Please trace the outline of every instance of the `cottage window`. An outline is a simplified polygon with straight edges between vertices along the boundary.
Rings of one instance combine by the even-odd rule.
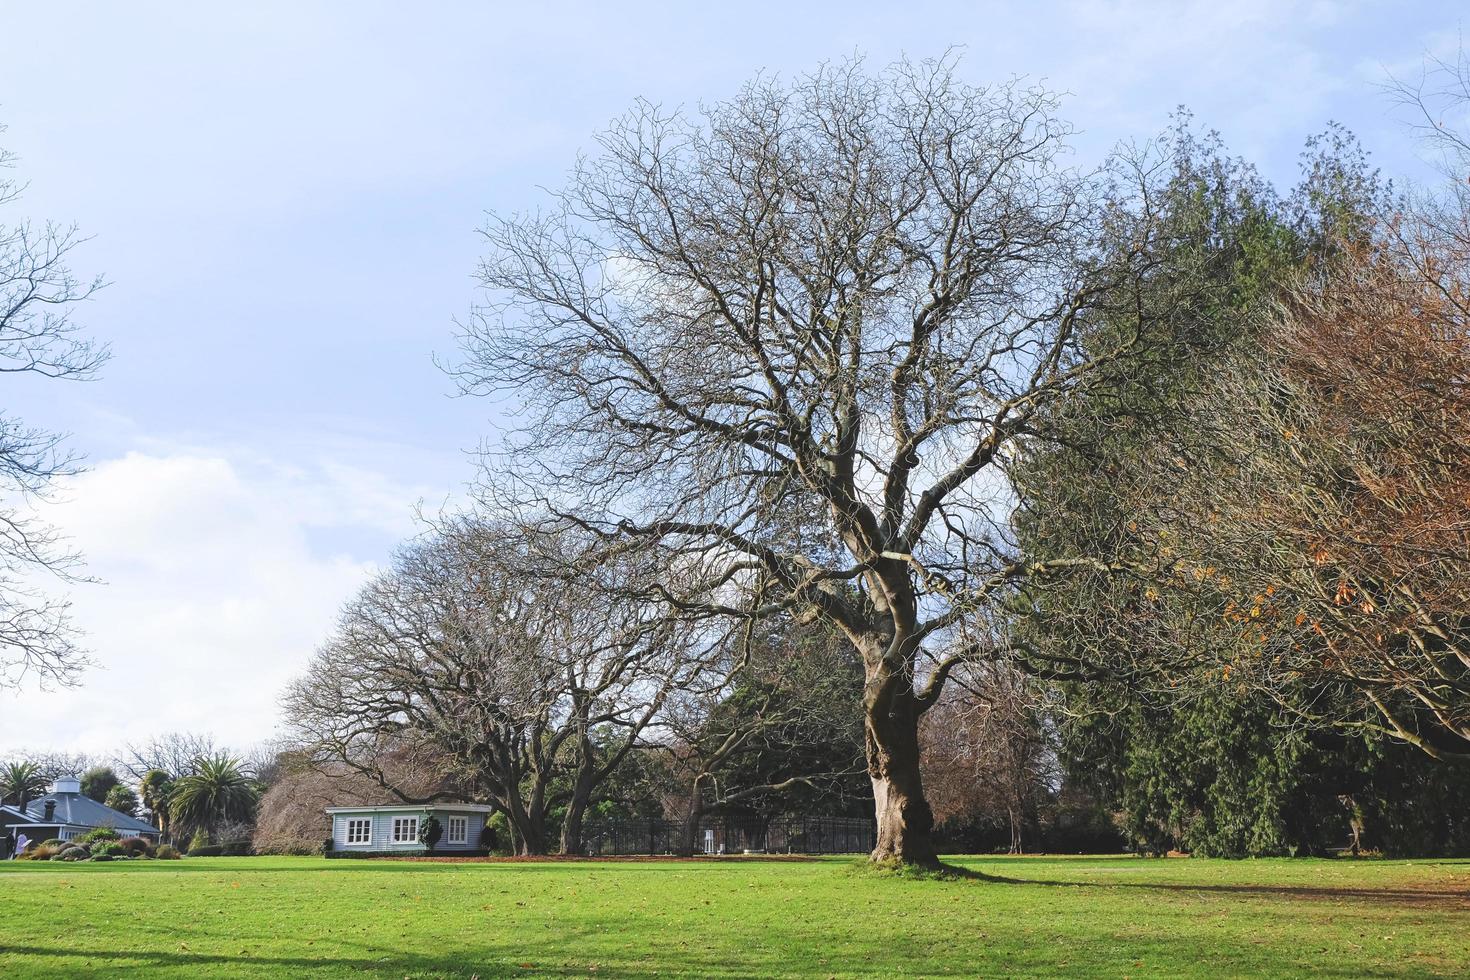
[[[415,843],[418,839],[419,821],[418,817],[394,817],[393,822],[393,833],[392,840],[396,843]]]
[[[346,843],[350,845],[357,844],[368,844],[371,840],[371,819],[351,819],[347,820]]]
[[[467,840],[467,817],[449,817],[447,823],[447,833],[446,842],[450,844],[464,844]]]

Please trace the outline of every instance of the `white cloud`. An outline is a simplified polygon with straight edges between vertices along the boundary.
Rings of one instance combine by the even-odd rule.
[[[67,486],[64,500],[48,514],[86,554],[89,571],[103,582],[72,589],[76,621],[86,631],[96,664],[78,689],[46,692],[30,689],[0,696],[0,745],[82,750],[107,755],[128,742],[173,729],[213,732],[223,743],[246,747],[273,734],[279,694],[329,629],[337,610],[397,540],[413,531],[412,503],[425,492],[353,465],[332,461],[309,467],[283,466],[242,453],[184,451],[135,453],[102,462]]]

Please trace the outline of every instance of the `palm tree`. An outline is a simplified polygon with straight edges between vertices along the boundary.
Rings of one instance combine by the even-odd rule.
[[[212,829],[225,821],[248,821],[252,816],[259,793],[253,781],[244,771],[239,759],[224,754],[199,758],[193,762],[193,772],[174,781],[169,808],[175,826]]]
[[[169,840],[170,819],[169,808],[174,785],[172,777],[166,772],[160,769],[152,769],[145,773],[140,782],[141,799],[144,806],[153,816],[165,840]]]
[[[42,769],[33,762],[12,762],[0,767],[0,802],[14,798],[22,811],[31,798],[45,790],[49,781]]]

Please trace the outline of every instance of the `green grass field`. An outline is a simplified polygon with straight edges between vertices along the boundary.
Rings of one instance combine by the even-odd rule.
[[[0,863],[0,977],[59,977],[106,974],[149,977],[378,975],[392,977],[596,976],[600,977],[955,976],[1470,976],[1470,861],[1240,861],[987,857],[955,862],[988,878],[916,881],[866,872],[851,858],[792,861],[450,863],[264,858],[224,858],[95,865]]]

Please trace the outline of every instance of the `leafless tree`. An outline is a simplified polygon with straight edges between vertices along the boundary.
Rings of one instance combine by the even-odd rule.
[[[1024,829],[1061,779],[1054,748],[1047,736],[1042,717],[1043,689],[1021,672],[1001,662],[968,666],[924,720],[921,736],[937,821],[941,822],[1003,813],[1010,832],[1009,853],[1024,852]]]
[[[1336,234],[1340,240],[1268,310],[1257,345],[1237,352],[1197,400],[1198,430],[1213,433],[1226,464],[1204,472],[1162,451],[1151,476],[1168,484],[1170,508],[1138,519],[1137,535],[1166,537],[1176,556],[1172,588],[1197,594],[1198,622],[1154,622],[1148,592],[1136,590],[1132,617],[1119,617],[1131,644],[1210,652],[1204,663],[1185,661],[1180,668],[1268,693],[1304,723],[1380,730],[1441,759],[1470,759],[1470,439],[1470,183],[1470,139],[1452,125],[1470,106],[1470,63],[1461,57],[1431,63],[1422,80],[1392,89],[1416,114],[1450,181],[1371,208]]]
[[[1260,353],[1221,375],[1220,391],[1208,401],[1220,430],[1229,432],[1240,457],[1227,483],[1201,487],[1186,476],[1177,484],[1181,500],[1189,502],[1171,530],[1199,587],[1213,591],[1223,606],[1213,626],[1236,641],[1211,646],[1233,654],[1218,670],[1232,682],[1265,690],[1310,722],[1380,729],[1439,758],[1470,759],[1470,396],[1464,385],[1470,374],[1470,252],[1411,219],[1396,221],[1373,242],[1346,249],[1338,262],[1288,295]]]
[[[324,811],[328,806],[389,805],[400,801],[376,780],[341,765],[322,766],[306,752],[281,751],[274,763],[278,775],[258,802],[253,841],[256,853],[297,854],[319,853],[331,830]],[[386,753],[377,757],[394,785],[403,787],[406,793],[428,796],[445,787],[436,772],[439,767],[420,765],[421,760],[410,756],[398,761]]]
[[[486,503],[498,513],[551,514],[548,523],[596,534],[610,556],[625,547],[659,547],[677,576],[701,575],[697,584],[662,596],[675,608],[746,618],[787,611],[821,619],[847,637],[865,664],[864,724],[879,827],[874,860],[936,861],[920,773],[918,725],[955,665],[1004,653],[1005,641],[987,621],[1016,580],[1106,564],[1085,555],[1030,565],[1019,560],[1008,525],[1008,463],[1044,407],[1105,380],[1104,368],[1140,355],[1191,283],[1166,266],[1151,206],[1154,170],[1118,159],[1105,173],[1077,174],[1062,162],[1069,133],[1050,94],[1018,82],[978,89],[958,82],[948,59],[867,73],[859,61],[826,66],[788,85],[765,77],[694,115],[641,102],[613,124],[544,212],[491,220],[480,278],[489,298],[464,329],[463,389],[520,398],[523,422],[487,464]],[[1122,325],[1115,342],[1084,353],[1081,336],[1103,317]]]
[[[63,447],[63,436],[31,425],[12,414],[0,413],[0,526],[0,686],[16,686],[29,674],[43,683],[75,684],[77,669],[85,663],[65,600],[48,596],[38,581],[40,572],[68,582],[79,576],[80,560],[54,528],[37,518],[33,505],[52,496],[57,481],[79,472],[79,456]],[[107,349],[84,337],[73,319],[73,310],[103,284],[100,279],[85,281],[75,278],[68,265],[72,251],[82,240],[74,227],[0,220],[0,374],[30,374],[53,380],[86,380],[92,378],[108,356]],[[0,208],[9,213],[26,186],[5,174],[15,163],[14,155],[0,147]]]
[[[403,800],[424,801],[398,785],[377,761],[385,746],[418,750],[446,760],[457,790],[440,790],[431,799],[470,790],[506,812],[521,853],[545,853],[549,846],[545,816],[554,804],[566,802],[561,844],[564,851],[580,851],[582,818],[595,790],[630,750],[680,678],[680,639],[665,618],[648,616],[637,604],[606,600],[595,579],[569,582],[537,575],[536,551],[498,526],[467,519],[402,552],[391,571],[372,582],[344,612],[338,630],[313,661],[308,675],[292,687],[285,702],[300,741],[324,764],[342,765],[368,775]],[[554,797],[554,776],[566,771],[570,786],[564,801]],[[568,534],[557,547],[575,548]],[[602,565],[602,574],[617,575],[612,566]]]
[[[173,779],[192,774],[197,760],[227,754],[225,749],[209,733],[187,732],[170,732],[155,737],[142,744],[128,744],[119,756],[118,765],[135,780],[141,780],[150,770],[160,770]]]

